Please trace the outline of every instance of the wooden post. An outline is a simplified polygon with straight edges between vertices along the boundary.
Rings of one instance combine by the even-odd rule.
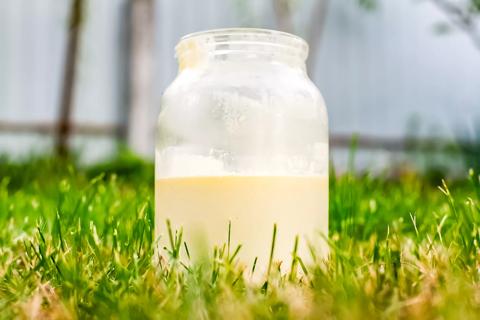
[[[153,0],[131,0],[130,33],[131,37],[130,41],[129,90],[129,110],[127,130],[127,142],[130,149],[136,153],[143,156],[148,156],[153,154],[152,144],[153,138],[153,130],[151,118],[151,111],[153,94],[152,89],[153,67],[153,47],[154,17],[154,4]]]
[[[80,37],[80,33],[84,14],[84,0],[73,0],[70,12],[69,24],[64,71],[63,84],[60,109],[56,137],[55,148],[58,155],[65,156],[68,154],[68,140],[71,130],[71,117],[74,94],[76,67]]]

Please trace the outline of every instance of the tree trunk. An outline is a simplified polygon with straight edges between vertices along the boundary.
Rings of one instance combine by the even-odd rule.
[[[292,19],[291,6],[291,0],[273,0],[273,6],[275,14],[276,22],[278,29],[285,32],[294,33],[294,27]]]
[[[153,95],[152,89],[153,61],[153,43],[154,21],[154,4],[153,0],[131,0],[131,14],[130,19],[131,37],[130,41],[129,92],[129,112],[127,130],[127,142],[130,149],[140,155],[147,156],[153,154],[152,146],[153,134],[150,112]]]
[[[80,35],[84,12],[84,0],[73,0],[70,13],[69,24],[69,29],[67,41],[66,54],[60,110],[56,135],[55,149],[58,155],[63,156],[67,156],[69,151],[68,146],[68,140],[71,130],[71,117],[74,93],[76,70],[76,65],[79,48]]]
[[[310,19],[309,27],[307,35],[307,41],[309,44],[309,57],[307,63],[307,68],[313,81],[314,78],[316,63],[318,59],[317,55],[324,30],[328,8],[329,0],[316,0],[315,5],[312,11],[312,15]]]
[[[309,58],[307,62],[307,69],[310,73],[313,80],[315,65],[325,23],[328,8],[329,0],[315,0],[314,5],[311,11],[311,16],[308,22],[308,27],[306,37],[306,39],[309,45]],[[272,0],[274,9],[277,26],[277,28],[283,31],[294,33],[294,28],[292,14],[292,0]]]

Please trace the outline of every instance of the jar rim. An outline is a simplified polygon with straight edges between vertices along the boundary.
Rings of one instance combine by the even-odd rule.
[[[290,39],[298,41],[302,45],[308,46],[307,42],[301,37],[294,34],[282,31],[272,29],[260,28],[236,27],[232,28],[220,28],[204,30],[195,32],[189,33],[181,37],[179,43],[183,40],[190,39],[194,37],[211,36],[219,36],[242,35],[246,36],[251,35],[255,35],[276,36],[282,38]]]
[[[255,44],[268,46],[289,52],[303,60],[307,59],[309,47],[306,41],[299,36],[285,32],[276,30],[259,28],[250,28],[239,27],[235,28],[225,28],[206,30],[191,33],[181,37],[176,47],[177,55],[182,48],[187,47],[191,41],[213,44],[230,44],[234,43],[241,44]]]

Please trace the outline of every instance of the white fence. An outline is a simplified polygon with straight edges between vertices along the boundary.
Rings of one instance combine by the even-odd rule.
[[[321,35],[321,42],[316,57],[315,69],[310,72],[324,95],[328,106],[332,133],[348,135],[354,132],[381,138],[400,138],[404,136],[413,117],[421,124],[420,135],[451,135],[455,130],[469,128],[480,116],[480,53],[460,31],[445,35],[436,35],[433,30],[434,24],[446,19],[429,1],[379,1],[379,7],[372,11],[361,9],[354,0],[330,0],[325,27]],[[69,0],[0,0],[0,122],[54,122],[58,112]],[[126,105],[126,33],[127,0],[88,0],[86,22],[83,33],[75,98],[74,122],[82,124],[115,126],[124,122]],[[271,0],[157,0],[155,10],[156,23],[155,38],[155,101],[175,75],[176,65],[173,55],[173,47],[181,35],[202,29],[237,26],[276,27]],[[0,133],[0,152],[23,152],[34,147],[43,149],[51,144],[51,139],[43,135],[5,133]],[[109,136],[92,138],[77,135],[72,142],[93,158],[106,154],[114,147]],[[304,36],[311,21],[310,12],[315,0],[298,0],[295,7],[294,22],[297,33]],[[151,107],[151,132],[158,108],[157,104]]]

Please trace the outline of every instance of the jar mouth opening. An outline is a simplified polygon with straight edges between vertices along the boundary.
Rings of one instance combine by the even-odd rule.
[[[194,51],[200,50],[204,53],[213,54],[227,54],[247,52],[248,53],[272,53],[285,55],[297,59],[301,61],[305,61],[308,55],[308,45],[306,41],[300,37],[289,33],[275,30],[255,28],[226,28],[222,29],[217,29],[201,31],[188,34],[182,37],[175,48],[176,52],[176,57],[180,59]]]

